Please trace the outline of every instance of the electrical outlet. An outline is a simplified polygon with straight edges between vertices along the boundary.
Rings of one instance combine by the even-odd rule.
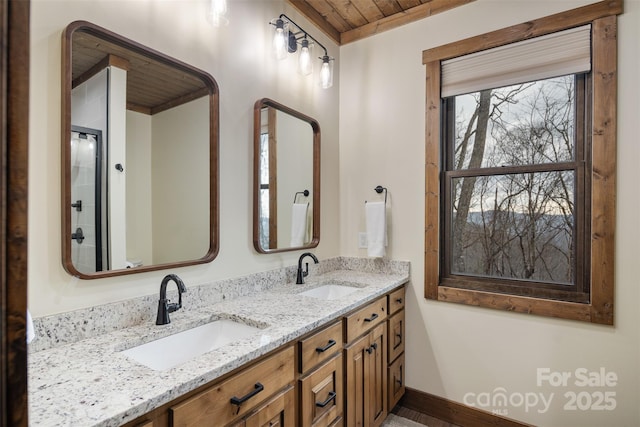
[[[358,235],[358,247],[361,248],[366,248],[368,247],[368,243],[367,234],[366,232],[359,232]]]

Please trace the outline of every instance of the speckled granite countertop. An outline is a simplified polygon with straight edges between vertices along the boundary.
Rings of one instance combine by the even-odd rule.
[[[389,271],[371,270],[365,262],[363,270],[352,270],[348,259],[333,264],[337,269],[309,275],[306,285],[284,284],[266,285],[252,294],[233,297],[222,297],[220,301],[189,310],[190,296],[189,292],[182,297],[185,308],[171,314],[172,324],[157,327],[149,318],[140,324],[30,353],[28,366],[29,388],[29,423],[33,426],[117,426],[134,419],[275,349],[388,292],[409,280],[409,263],[394,261]],[[227,317],[262,329],[249,337],[219,348],[166,371],[155,371],[130,359],[119,351],[217,319]],[[300,295],[303,291],[320,286],[329,282],[345,282],[359,289],[339,300],[326,301]],[[40,333],[44,330],[43,322],[39,322]],[[75,318],[75,324],[87,322]]]

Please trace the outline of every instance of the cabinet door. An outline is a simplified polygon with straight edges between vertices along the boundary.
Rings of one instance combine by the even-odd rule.
[[[346,375],[346,418],[346,425],[350,427],[365,427],[367,420],[365,416],[369,407],[368,396],[368,376],[369,362],[367,350],[370,348],[369,341],[369,336],[366,335],[352,343],[345,351]]]
[[[402,354],[391,364],[389,365],[388,382],[388,397],[389,401],[388,408],[390,411],[396,405],[405,392],[404,380],[405,380],[404,358],[404,354]]]
[[[386,344],[387,340],[386,333],[387,326],[385,322],[376,327],[369,335],[370,344],[367,352],[367,356],[369,360],[369,399],[370,404],[369,411],[370,417],[367,426],[371,426],[376,427],[381,425],[387,415],[387,351]]]
[[[389,363],[390,362],[394,361],[398,356],[404,352],[405,345],[404,341],[405,331],[405,314],[404,310],[402,310],[394,315],[389,319],[388,342]]]
[[[259,408],[245,419],[245,427],[293,427],[296,425],[294,420],[295,416],[295,389],[291,386],[278,394],[264,405]]]
[[[343,363],[342,354],[338,354],[337,356],[327,362],[304,378],[300,379],[300,400],[301,420],[300,425],[304,427],[326,427],[334,424],[336,420],[342,417],[343,411]]]
[[[345,349],[346,377],[346,426],[371,427],[376,427],[381,425],[387,415],[387,374],[386,321],[377,326],[368,334],[355,341]]]

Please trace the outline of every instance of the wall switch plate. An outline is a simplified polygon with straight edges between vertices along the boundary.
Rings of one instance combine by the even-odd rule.
[[[368,247],[368,243],[367,234],[366,232],[359,232],[358,235],[358,247],[361,248],[366,248]]]

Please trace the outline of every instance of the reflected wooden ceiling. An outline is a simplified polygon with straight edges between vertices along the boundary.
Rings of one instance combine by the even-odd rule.
[[[291,4],[333,40],[340,45],[355,41],[412,22],[419,20],[474,1],[475,0],[286,0]]]
[[[196,75],[182,70],[163,59],[156,59],[142,52],[131,49],[91,34],[75,30],[72,41],[72,88],[85,81],[107,66],[112,65],[127,70],[127,109],[150,115],[158,113],[198,98],[209,95],[209,90],[202,80]]]

